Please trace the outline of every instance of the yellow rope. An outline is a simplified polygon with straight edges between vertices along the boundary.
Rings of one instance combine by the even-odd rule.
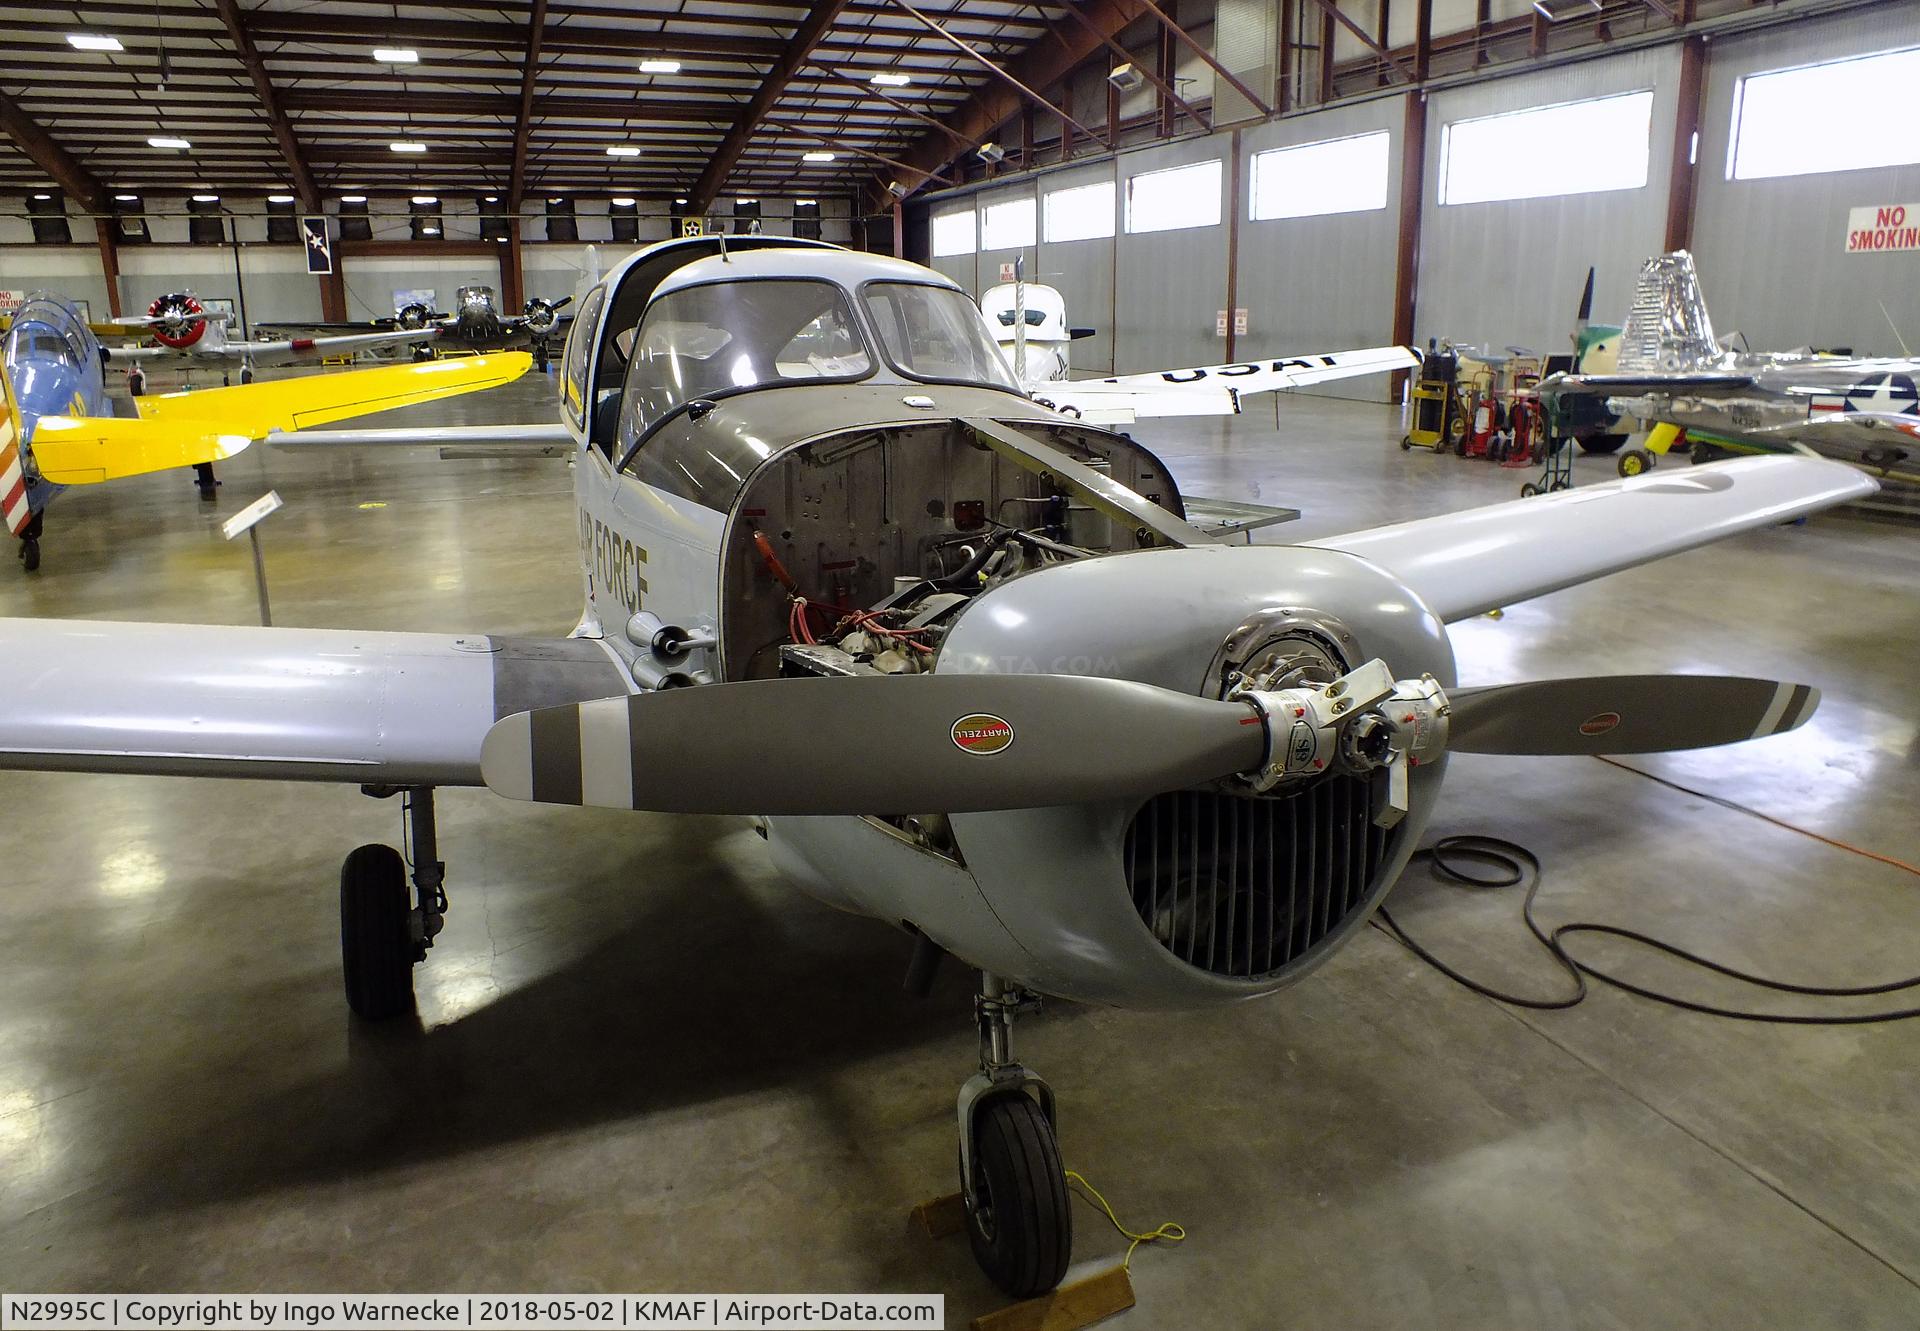
[[[1142,1233],[1132,1231],[1119,1221],[1113,1208],[1099,1191],[1077,1172],[1069,1170],[1064,1175],[1070,1184],[1077,1185],[1104,1214],[1116,1231],[1131,1241],[1123,1262],[1123,1268],[1130,1273],[1131,1258],[1136,1248],[1143,1243],[1157,1243],[1178,1244],[1186,1239],[1187,1235],[1183,1226],[1173,1222],[1166,1222],[1153,1230]]]

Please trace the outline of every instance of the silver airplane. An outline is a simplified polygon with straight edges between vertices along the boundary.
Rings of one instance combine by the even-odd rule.
[[[757,815],[773,864],[804,893],[896,926],[912,939],[914,977],[949,955],[978,971],[979,1064],[957,1099],[960,1180],[973,1252],[990,1279],[1016,1299],[1049,1290],[1067,1270],[1073,1237],[1051,1088],[1013,1054],[1012,1024],[1042,994],[1121,1008],[1231,1005],[1298,982],[1356,935],[1408,863],[1435,808],[1451,753],[1633,753],[1713,745],[1791,730],[1818,704],[1809,686],[1725,677],[1634,676],[1459,687],[1446,623],[1866,494],[1875,483],[1841,464],[1798,456],[1740,460],[1281,546],[1222,545],[1186,521],[1182,489],[1158,457],[1124,435],[1048,411],[1021,389],[964,290],[926,267],[815,242],[739,235],[678,238],[635,252],[585,295],[562,359],[558,424],[288,435],[316,447],[476,442],[570,451],[584,609],[571,634],[548,638],[0,619],[0,768],[340,782],[405,799],[413,868],[385,844],[354,849],[341,870],[343,966],[348,1003],[364,1019],[410,1012],[414,977],[448,909],[433,809],[436,787],[485,785],[506,797],[580,807]]]
[[[1629,318],[1619,338],[1617,364],[1611,373],[1553,375],[1539,386],[1543,398],[1603,397],[1609,413],[1686,430],[1701,448],[1716,442],[1816,453],[1885,474],[1920,451],[1920,358],[1860,359],[1808,352],[1756,353],[1725,348],[1716,338],[1691,255],[1683,250],[1650,258],[1642,268]],[[1653,465],[1653,452],[1636,448],[1621,455],[1621,474],[1632,475]],[[1654,451],[1664,452],[1677,433],[1672,429],[1653,436]]]
[[[231,317],[226,311],[206,309],[190,291],[167,293],[153,301],[146,316],[116,320],[98,329],[108,337],[103,343],[107,365],[129,367],[130,386],[137,395],[144,392],[147,368],[197,368],[238,369],[241,384],[252,383],[256,366],[309,361],[342,354],[422,342],[437,336],[437,330],[405,329],[344,335],[247,341],[230,339],[226,330]],[[137,331],[153,338],[155,346],[115,346],[111,334]]]
[[[554,301],[539,296],[527,299],[519,316],[501,314],[493,287],[476,283],[457,287],[453,311],[442,315],[423,302],[408,303],[392,319],[380,321],[416,339],[436,338],[436,346],[458,345],[464,350],[485,351],[527,346],[535,357],[535,368],[544,373],[548,369],[553,338],[563,334],[568,317],[560,313],[574,299],[570,296]],[[356,324],[267,324],[258,326],[273,332],[295,327],[319,330],[364,327]],[[431,357],[433,349],[422,341],[414,353],[421,358]]]

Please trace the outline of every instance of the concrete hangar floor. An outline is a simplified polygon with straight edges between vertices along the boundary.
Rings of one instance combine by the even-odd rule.
[[[746,822],[565,810],[444,791],[441,836],[454,909],[418,985],[421,1024],[403,1031],[356,1028],[340,994],[335,882],[347,848],[398,836],[398,809],[344,787],[3,773],[0,789],[0,1285],[16,1290],[944,1290],[951,1327],[1000,1304],[958,1237],[935,1245],[908,1235],[906,1209],[953,1186],[953,1092],[974,1064],[970,978],[951,966],[924,1003],[901,995],[907,944],[884,926],[835,914],[780,884]],[[1819,1028],[1750,1025],[1679,1012],[1604,988],[1572,1012],[1519,1012],[1460,989],[1372,930],[1279,997],[1223,1012],[1159,1016],[1052,1006],[1020,1027],[1021,1054],[1062,1093],[1064,1154],[1139,1227],[1180,1220],[1190,1241],[1135,1255],[1136,1326],[1902,1328],[1920,1325],[1920,1023]],[[264,528],[277,623],[547,634],[570,626],[579,596],[565,465],[349,454],[297,458],[258,447],[224,467],[221,502],[201,505],[185,472],[70,493],[53,513],[38,576],[0,567],[0,614],[253,622],[248,553],[219,539],[217,519],[274,485],[290,504]],[[1909,861],[1920,859],[1912,652],[1920,637],[1920,542],[1901,528],[1840,513],[1747,537],[1524,605],[1456,630],[1464,681],[1674,669],[1806,679],[1827,691],[1814,722],[1787,737],[1639,765],[1835,838]],[[1457,758],[1433,831],[1506,835],[1538,851],[1547,867],[1542,916],[1624,923],[1791,980],[1854,985],[1920,970],[1920,900],[1910,875],[1590,759]],[[1141,427],[1191,492],[1299,505],[1306,517],[1266,539],[1298,538],[1514,496],[1522,474],[1399,448],[1396,410],[1297,396],[1230,422]],[[1560,983],[1520,927],[1517,896],[1438,887],[1414,871],[1391,900],[1409,930],[1472,972],[1536,993]],[[552,382],[531,376],[501,393],[411,410],[418,422],[545,420]],[[1751,996],[1587,940],[1585,954],[1712,1001],[1745,1005]],[[1116,1262],[1125,1243],[1076,1205],[1078,1272]],[[1580,481],[1607,479],[1611,460],[1587,459]]]

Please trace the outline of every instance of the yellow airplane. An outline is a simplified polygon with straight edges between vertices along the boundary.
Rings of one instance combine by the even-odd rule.
[[[103,355],[96,336],[72,306],[56,298],[36,297],[21,304],[0,342],[0,517],[20,543],[20,556],[27,571],[38,569],[45,508],[63,488],[225,460],[273,431],[296,431],[353,417],[486,389],[519,378],[532,363],[527,353],[501,353],[458,360],[402,364],[354,372],[285,379],[218,389],[136,397],[137,418],[114,417],[106,398]]]

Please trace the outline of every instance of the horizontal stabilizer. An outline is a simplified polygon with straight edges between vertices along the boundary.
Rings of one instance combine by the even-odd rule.
[[[33,462],[44,479],[63,486],[92,484],[159,471],[224,460],[246,449],[252,441],[247,435],[224,432],[215,421],[174,422],[104,417],[50,416],[39,419],[31,440]]]

